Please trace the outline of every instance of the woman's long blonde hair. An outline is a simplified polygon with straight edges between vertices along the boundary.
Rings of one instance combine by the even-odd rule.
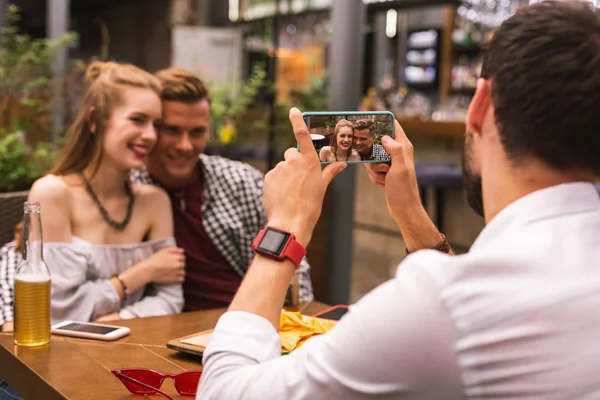
[[[50,173],[56,175],[64,175],[81,172],[92,165],[92,176],[96,173],[103,153],[102,139],[115,107],[122,105],[124,91],[128,88],[150,89],[160,96],[161,90],[160,81],[154,75],[131,64],[121,64],[113,62],[91,62],[86,71],[85,78],[87,89],[75,121],[68,130],[64,147],[60,156]]]

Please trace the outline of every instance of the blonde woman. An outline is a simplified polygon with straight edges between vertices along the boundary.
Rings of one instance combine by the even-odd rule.
[[[163,189],[149,185],[129,185],[128,171],[144,167],[147,155],[157,140],[155,126],[161,117],[160,82],[153,75],[132,65],[95,62],[88,67],[86,77],[89,85],[78,115],[69,132],[63,154],[51,173],[35,182],[27,199],[41,203],[45,260],[52,274],[52,323],[66,320],[97,321],[179,313],[183,308],[184,253],[175,246],[170,201]]]
[[[352,148],[353,142],[353,131],[354,127],[353,123],[345,119],[341,119],[336,125],[331,146],[326,146],[322,147],[319,153],[320,160],[323,162],[348,161],[355,161],[361,159],[359,154]]]

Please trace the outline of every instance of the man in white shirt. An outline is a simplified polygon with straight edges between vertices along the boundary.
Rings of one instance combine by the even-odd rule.
[[[284,161],[265,177],[264,202],[269,227],[256,240],[258,253],[227,313],[221,317],[204,355],[204,368],[197,399],[449,399],[474,398],[531,399],[600,399],[600,200],[593,184],[600,171],[600,112],[600,16],[582,3],[543,2],[520,10],[498,28],[486,54],[482,75],[469,110],[465,148],[465,175],[471,204],[484,214],[487,225],[467,254],[453,257],[433,249],[414,252],[398,268],[396,277],[362,298],[330,332],[315,338],[287,356],[280,356],[279,317],[288,283],[318,219],[326,186],[345,164],[335,162],[322,171],[307,130],[298,109],[289,114],[301,151],[287,150]],[[397,124],[397,142],[386,136],[383,144],[393,160],[384,180],[372,170],[374,180],[385,187],[389,213],[401,226],[410,171],[412,148]],[[439,237],[429,237],[432,248]],[[278,248],[284,241],[292,250]]]

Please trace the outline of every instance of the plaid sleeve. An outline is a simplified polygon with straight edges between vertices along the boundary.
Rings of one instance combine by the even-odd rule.
[[[0,327],[6,322],[13,320],[14,284],[14,274],[20,260],[20,253],[16,251],[13,241],[3,246],[0,250]]]
[[[391,156],[386,152],[383,146],[378,144],[374,144],[373,147],[372,153],[371,160],[383,161],[387,161],[391,160]]]
[[[301,302],[313,301],[314,297],[311,278],[310,273],[310,266],[306,257],[304,257],[299,267],[300,273],[300,290],[299,297]]]
[[[149,174],[146,169],[139,169],[137,170],[130,170],[129,177],[130,182],[133,184],[153,184],[152,180]]]

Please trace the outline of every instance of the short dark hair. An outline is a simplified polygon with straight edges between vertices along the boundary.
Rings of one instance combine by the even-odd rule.
[[[591,170],[600,175],[600,13],[586,3],[572,2],[544,1],[518,10],[514,15],[502,23],[494,35],[484,56],[481,77],[491,80],[491,93],[495,111],[495,117],[502,143],[508,157],[517,164],[522,157],[534,157],[559,170]]]
[[[161,99],[164,101],[177,101],[187,103],[195,103],[206,99],[210,104],[211,98],[210,91],[204,82],[198,77],[192,73],[183,69],[177,68],[169,68],[157,72],[156,75],[162,85]]]
[[[354,129],[356,130],[360,130],[369,129],[369,132],[372,136],[375,132],[375,128],[376,128],[375,124],[372,120],[368,119],[359,119],[361,120],[357,120],[354,124]]]

